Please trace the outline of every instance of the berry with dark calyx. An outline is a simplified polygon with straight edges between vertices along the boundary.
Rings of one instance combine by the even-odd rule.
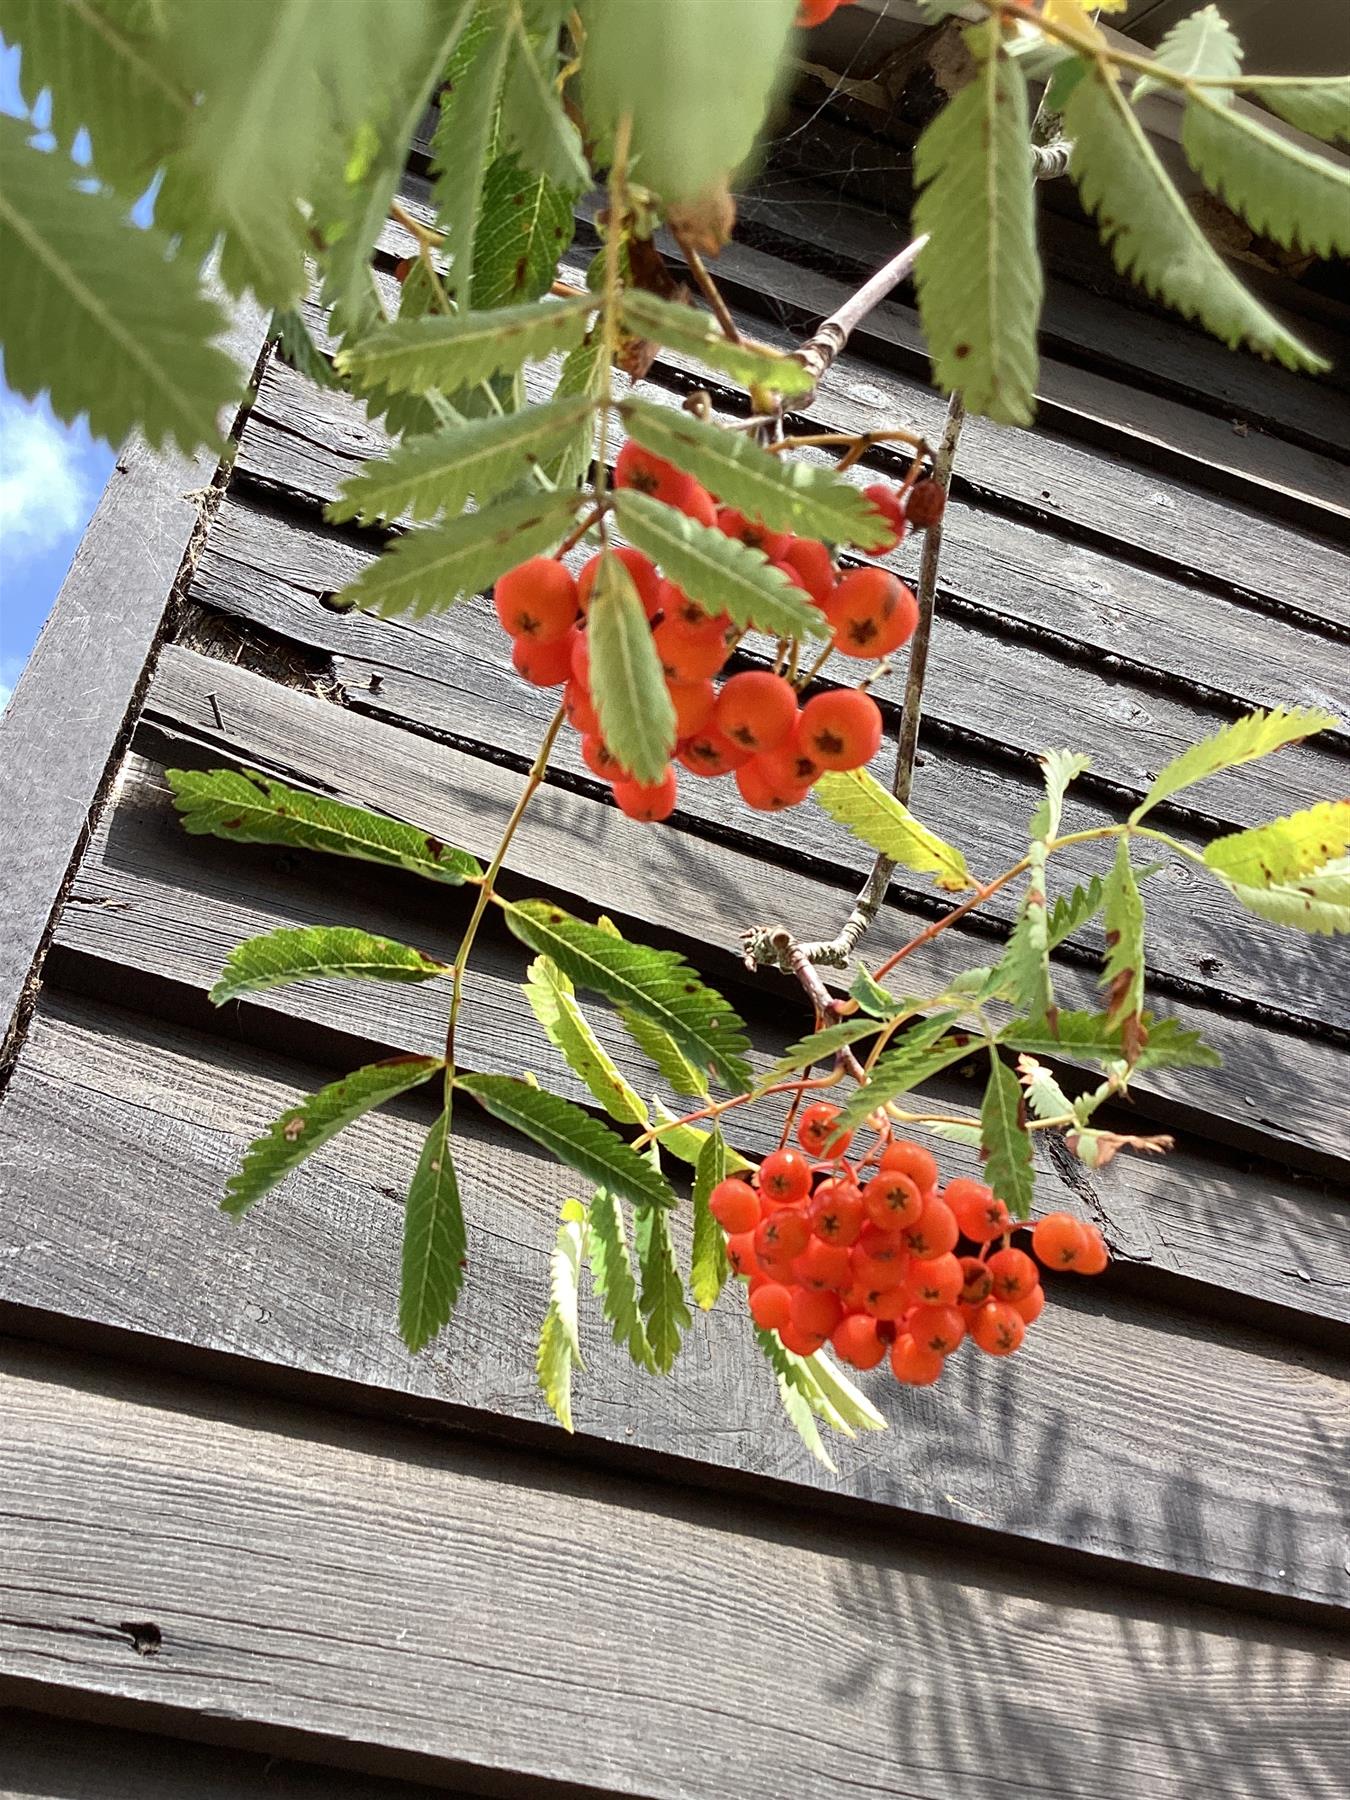
[[[797,713],[788,735],[772,750],[760,753],[755,760],[766,781],[775,786],[799,789],[803,794],[807,793],[823,771],[822,766],[803,744],[801,737],[801,714]]]
[[[831,1335],[830,1342],[832,1348],[844,1362],[863,1370],[874,1368],[882,1361],[886,1353],[886,1346],[878,1333],[876,1321],[866,1314],[852,1313],[842,1319]]]
[[[921,1305],[908,1317],[907,1328],[917,1345],[926,1350],[945,1357],[957,1349],[966,1335],[966,1322],[956,1305]]]
[[[1017,1302],[1039,1284],[1039,1272],[1031,1257],[1016,1248],[1005,1248],[994,1253],[988,1261],[993,1296],[1001,1301]]]
[[[890,642],[892,621],[899,603],[902,585],[896,576],[879,567],[865,566],[847,571],[840,579],[825,609],[827,616],[835,628],[835,645],[843,654],[861,658],[874,658],[886,652],[881,646]]]
[[[633,781],[617,781],[612,788],[613,797],[620,810],[628,817],[640,822],[657,822],[668,818],[675,808],[677,800],[677,780],[673,769],[668,768],[663,779],[659,783],[645,784]]]
[[[729,676],[718,695],[714,711],[714,725],[719,731],[753,753],[771,751],[786,739],[796,722],[798,709],[795,691],[783,677],[766,670],[748,670]]]
[[[756,1324],[765,1330],[780,1331],[788,1324],[791,1316],[792,1293],[790,1289],[780,1283],[766,1282],[750,1292],[749,1309]]]
[[[977,1347],[989,1355],[1002,1356],[1013,1354],[1020,1346],[1026,1333],[1026,1322],[1013,1305],[996,1299],[990,1299],[973,1310],[968,1327],[970,1337]]]
[[[672,464],[644,449],[630,440],[623,445],[615,462],[613,484],[616,488],[630,488],[647,494],[673,507],[682,507],[698,485],[693,477],[675,468]]]
[[[706,678],[689,682],[669,682],[668,686],[676,717],[676,733],[678,739],[686,738],[702,730],[711,719],[716,699],[716,691],[711,680]]]
[[[1026,1324],[1034,1323],[1044,1308],[1045,1296],[1043,1287],[1039,1283],[1020,1299],[1010,1302]]]
[[[728,1261],[733,1272],[740,1276],[752,1277],[759,1273],[759,1265],[754,1243],[754,1232],[749,1231],[729,1236],[726,1243]]]
[[[624,564],[633,582],[648,618],[652,618],[659,609],[662,581],[656,567],[646,555],[630,547],[625,546],[612,549],[607,553]],[[577,577],[577,592],[579,604],[583,612],[588,610],[593,587],[605,552],[598,552],[584,564]]]
[[[1085,1224],[1084,1229],[1087,1240],[1087,1248],[1084,1256],[1075,1266],[1076,1272],[1085,1275],[1095,1275],[1104,1272],[1109,1262],[1109,1254],[1104,1240],[1098,1228],[1091,1224]]]
[[[880,710],[870,695],[852,689],[835,689],[812,696],[802,708],[798,735],[803,748],[823,769],[840,771],[862,767],[875,755],[880,746],[883,726]]]
[[[888,483],[881,482],[869,485],[862,492],[890,530],[890,539],[879,544],[873,543],[868,546],[871,552],[878,554],[887,553],[897,548],[903,537],[906,529],[906,515],[903,503],[897,490]]]
[[[1079,1268],[1088,1253],[1089,1241],[1084,1224],[1066,1212],[1055,1212],[1037,1221],[1032,1230],[1032,1246],[1038,1260],[1047,1268],[1059,1270]]]
[[[788,542],[779,561],[779,566],[795,575],[800,586],[809,594],[816,605],[823,608],[835,589],[836,574],[829,551],[821,541],[809,538],[793,537]]]
[[[794,1207],[775,1209],[762,1218],[754,1233],[756,1254],[762,1257],[796,1257],[805,1249],[811,1234],[808,1219],[801,1209]]]
[[[771,813],[787,810],[802,803],[809,793],[809,785],[795,784],[783,779],[773,767],[766,767],[759,756],[752,756],[749,760],[734,771],[737,787],[742,799],[751,809]]]
[[[599,720],[587,689],[572,675],[566,684],[563,694],[563,705],[568,722],[582,737],[599,731]]]
[[[902,1234],[912,1253],[922,1261],[941,1256],[954,1249],[960,1235],[957,1219],[948,1205],[935,1195],[925,1202],[918,1220],[906,1229]]]
[[[906,1385],[917,1386],[933,1385],[942,1373],[944,1357],[918,1345],[910,1333],[905,1332],[896,1339],[891,1351],[891,1368],[897,1380]]]
[[[710,614],[705,607],[668,579],[662,579],[659,588],[659,612],[663,621],[673,621],[694,632],[717,623],[724,628],[729,624],[729,619]]]
[[[805,1289],[827,1289],[840,1292],[851,1284],[852,1273],[849,1249],[842,1244],[826,1242],[818,1236],[812,1236],[804,1250],[794,1259],[793,1270],[798,1283]]]
[[[977,1243],[986,1243],[1011,1231],[1015,1225],[1005,1205],[986,1184],[969,1178],[959,1177],[949,1181],[941,1196],[955,1215],[962,1235]]]
[[[790,1320],[788,1324],[779,1331],[778,1335],[785,1348],[800,1356],[810,1356],[823,1347],[826,1335],[804,1332]]]
[[[731,772],[750,760],[749,754],[710,725],[680,743],[677,754],[679,762],[693,774],[707,778],[718,777]]]
[[[824,1339],[835,1329],[843,1315],[843,1308],[837,1293],[825,1287],[799,1288],[791,1293],[791,1323],[799,1332]]]
[[[896,1171],[907,1175],[915,1184],[925,1198],[937,1189],[939,1170],[936,1160],[928,1150],[910,1140],[896,1139],[889,1143],[879,1159],[880,1172]]]
[[[917,482],[910,490],[905,499],[905,515],[910,525],[917,530],[930,528],[940,520],[945,509],[946,495],[938,483],[926,478]]]
[[[564,639],[580,614],[577,583],[565,565],[552,558],[539,556],[530,559],[503,574],[494,585],[493,603],[502,626],[513,638],[527,640],[539,646]]]
[[[797,1204],[806,1199],[811,1189],[811,1166],[800,1153],[788,1147],[772,1153],[763,1160],[758,1173],[759,1190],[765,1204],[773,1207]]]
[[[653,639],[667,683],[693,682],[710,678],[720,671],[728,656],[728,648],[723,630],[715,621],[693,631],[676,619],[664,619],[653,631]]]
[[[993,1284],[987,1264],[978,1257],[966,1256],[959,1259],[963,1277],[963,1285],[958,1298],[960,1304],[971,1306],[977,1305],[991,1297]]]
[[[901,1322],[913,1308],[913,1302],[903,1282],[893,1282],[888,1285],[870,1284],[866,1291],[863,1303],[867,1315],[877,1320],[895,1324]]]
[[[925,1200],[918,1187],[909,1176],[898,1170],[883,1170],[867,1182],[862,1191],[862,1199],[869,1218],[884,1229],[898,1231],[917,1222],[922,1212]]]
[[[582,739],[581,750],[582,758],[588,768],[601,779],[612,784],[619,781],[627,781],[631,779],[599,735],[592,732]]]
[[[789,534],[770,530],[761,520],[751,520],[738,510],[725,506],[717,510],[716,523],[725,535],[738,539],[750,547],[762,551],[771,562],[781,561],[791,541]]]
[[[914,1305],[951,1306],[959,1303],[964,1284],[964,1276],[960,1261],[954,1254],[947,1252],[935,1258],[914,1260],[910,1263],[906,1280],[907,1290]]]
[[[873,647],[874,653],[879,656],[888,656],[908,643],[917,626],[919,615],[918,600],[910,588],[902,582],[889,623],[883,630],[879,639]]]
[[[866,1220],[862,1196],[852,1181],[835,1180],[823,1183],[811,1197],[808,1210],[813,1232],[817,1237],[830,1244],[848,1247],[856,1242]]]
[[[874,1265],[898,1267],[908,1259],[911,1253],[903,1233],[892,1232],[869,1221],[863,1227],[856,1242],[856,1254]]]
[[[760,1197],[748,1183],[736,1177],[730,1177],[715,1185],[709,1197],[709,1210],[726,1232],[733,1235],[753,1231],[760,1221],[761,1208]]]
[[[546,688],[560,686],[568,680],[572,669],[572,642],[566,638],[541,644],[527,637],[518,637],[513,642],[511,659],[513,667],[525,680],[536,686]]]
[[[843,1158],[853,1137],[851,1130],[834,1130],[834,1123],[841,1109],[826,1102],[820,1102],[806,1108],[798,1121],[797,1130],[798,1142],[813,1157]]]

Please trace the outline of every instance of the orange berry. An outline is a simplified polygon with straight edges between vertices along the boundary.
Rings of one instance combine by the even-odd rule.
[[[824,1339],[835,1329],[843,1315],[843,1309],[838,1294],[825,1288],[810,1289],[800,1288],[791,1293],[791,1323],[798,1331]]]
[[[882,739],[882,717],[879,709],[870,695],[855,690],[836,689],[813,695],[801,710],[799,734],[802,745],[824,770],[849,770],[863,766],[876,754]]]
[[[854,1312],[842,1319],[832,1334],[830,1340],[831,1346],[843,1361],[860,1369],[874,1368],[886,1355],[886,1346],[878,1334],[876,1322],[869,1316]]]
[[[799,583],[817,605],[823,607],[834,590],[836,577],[829,551],[824,544],[814,539],[795,537],[789,539],[780,559],[780,566],[795,574]]]
[[[762,551],[772,563],[782,559],[791,541],[788,534],[770,530],[761,520],[751,520],[735,509],[723,506],[716,511],[716,523],[725,535],[736,538],[751,547]]]
[[[754,1189],[745,1181],[733,1177],[725,1179],[714,1187],[709,1197],[709,1210],[726,1232],[734,1235],[752,1231],[760,1221],[760,1200]]]
[[[716,699],[716,691],[711,680],[706,678],[689,682],[670,682],[668,688],[675,711],[677,740],[686,738],[700,731],[711,719]]]
[[[873,543],[866,547],[875,553],[884,553],[894,550],[902,540],[906,527],[906,516],[904,506],[897,490],[888,483],[878,482],[863,489],[863,493],[890,531],[888,539],[879,544]]]
[[[804,796],[823,771],[821,765],[801,742],[801,714],[797,712],[790,730],[783,740],[773,749],[762,753],[755,759],[765,778],[775,785],[798,789]]]
[[[515,639],[526,639],[538,645],[552,643],[565,638],[578,616],[579,608],[576,582],[565,565],[552,558],[539,556],[532,558],[503,574],[494,585],[493,603],[502,626]]]
[[[892,1282],[888,1285],[871,1283],[866,1290],[863,1305],[868,1315],[879,1321],[896,1324],[902,1321],[914,1306],[904,1282]]]
[[[682,741],[678,750],[678,761],[694,775],[710,778],[721,776],[738,768],[749,760],[749,754],[710,725]]]
[[[970,1319],[969,1334],[979,1349],[990,1355],[1003,1356],[1011,1354],[1019,1348],[1025,1336],[1026,1322],[1015,1308],[1006,1302],[991,1298],[975,1308]]]
[[[960,1261],[953,1253],[947,1252],[935,1258],[914,1260],[911,1264],[906,1279],[906,1288],[913,1304],[924,1306],[954,1306],[960,1299],[964,1285],[964,1275]]]
[[[563,705],[569,724],[583,736],[599,732],[599,720],[587,689],[572,675],[566,684],[563,694]]]
[[[1025,1296],[1031,1289],[1039,1284],[1039,1272],[1031,1257],[1016,1248],[1005,1248],[993,1254],[988,1261],[993,1296],[1001,1301],[1015,1302]]]
[[[585,630],[577,629],[569,640],[571,645],[571,678],[584,691],[589,695],[590,691],[590,666],[589,643]]]
[[[1083,1275],[1094,1275],[1102,1273],[1109,1264],[1109,1254],[1104,1240],[1096,1225],[1085,1224],[1083,1228],[1087,1239],[1087,1247],[1084,1255],[1075,1266],[1075,1271]]]
[[[1034,1323],[1044,1309],[1045,1295],[1043,1287],[1038,1283],[1031,1290],[1020,1298],[1010,1302],[1026,1324]]]
[[[560,686],[568,680],[571,671],[573,646],[569,638],[545,642],[539,642],[524,635],[513,640],[511,660],[514,668],[527,681],[533,685],[546,688]]]
[[[611,783],[630,779],[597,732],[583,736],[581,747],[582,758],[588,768],[601,779]]]
[[[663,820],[674,810],[677,799],[677,780],[673,769],[668,768],[662,781],[652,784],[644,784],[633,781],[616,781],[612,788],[613,797],[620,810],[628,817],[641,822],[653,822]]]
[[[1005,1205],[986,1184],[969,1178],[958,1177],[948,1183],[941,1196],[955,1215],[962,1234],[976,1243],[985,1243],[1012,1230],[1014,1225]]]
[[[726,1245],[728,1260],[731,1268],[737,1275],[751,1277],[760,1272],[755,1248],[753,1231],[728,1236]]]
[[[693,477],[677,469],[667,461],[629,441],[621,448],[615,463],[613,482],[616,488],[631,488],[648,494],[674,507],[681,507],[698,485]]]
[[[851,1130],[839,1131],[832,1129],[841,1109],[828,1103],[823,1102],[810,1105],[802,1114],[797,1125],[798,1141],[808,1154],[817,1157],[841,1158],[845,1155],[852,1138]]]
[[[921,1347],[909,1333],[905,1332],[897,1338],[892,1348],[890,1358],[892,1370],[897,1380],[906,1385],[921,1386],[933,1385],[943,1371],[944,1359],[941,1355]]]
[[[959,1259],[963,1277],[963,1283],[958,1301],[964,1305],[977,1305],[992,1296],[992,1281],[987,1264],[977,1257],[966,1256]]]
[[[757,1325],[767,1331],[780,1331],[788,1324],[791,1314],[792,1294],[788,1288],[778,1283],[766,1282],[751,1292],[749,1299],[749,1310]]]
[[[936,1189],[939,1173],[937,1161],[928,1150],[909,1140],[893,1140],[880,1157],[879,1168],[882,1172],[896,1171],[907,1175],[925,1197]]]
[[[851,1180],[833,1180],[822,1183],[810,1200],[808,1212],[814,1234],[825,1242],[839,1246],[850,1246],[856,1242],[865,1222],[862,1196]]]
[[[612,549],[607,553],[623,563],[632,579],[648,618],[652,618],[660,607],[661,577],[651,560],[641,552],[626,546]],[[577,577],[577,593],[579,605],[584,614],[588,609],[592,590],[605,552],[598,552],[584,564]]]
[[[790,1320],[788,1324],[779,1330],[778,1334],[781,1342],[785,1348],[800,1356],[809,1357],[824,1346],[825,1334],[805,1333]]]
[[[841,4],[845,4],[848,0],[798,0],[798,7],[794,23],[800,29],[810,29],[827,21]]]
[[[952,1304],[919,1306],[908,1318],[907,1328],[915,1343],[923,1349],[945,1357],[958,1348],[966,1334],[966,1323],[960,1311]]]
[[[879,567],[867,566],[849,570],[840,579],[825,608],[826,614],[835,628],[835,644],[844,654],[862,658],[872,658],[885,653],[878,647],[889,638],[891,625],[903,586],[895,575]]]
[[[957,1221],[951,1208],[934,1195],[924,1202],[923,1209],[917,1221],[903,1232],[903,1236],[912,1253],[921,1260],[927,1260],[941,1256],[953,1250],[960,1235]]]
[[[759,1256],[794,1258],[805,1249],[810,1237],[810,1225],[804,1211],[797,1207],[774,1209],[762,1218],[754,1233],[755,1251]]]
[[[909,1258],[910,1252],[903,1234],[889,1231],[869,1221],[864,1226],[857,1240],[857,1254],[875,1265],[899,1266]]]
[[[841,1291],[851,1284],[852,1273],[849,1249],[844,1244],[827,1242],[818,1236],[812,1236],[804,1250],[794,1259],[793,1270],[797,1280],[804,1289]]]
[[[696,480],[692,482],[690,491],[677,504],[679,509],[700,524],[709,528],[715,528],[717,524],[717,507],[712,495]]]
[[[1032,1230],[1032,1245],[1036,1256],[1045,1267],[1060,1270],[1080,1267],[1090,1248],[1087,1232],[1082,1222],[1065,1212],[1055,1212],[1037,1221]]]
[[[770,751],[783,742],[791,731],[797,718],[796,692],[783,677],[764,670],[749,670],[732,675],[721,688],[714,710],[714,725],[721,732],[753,753]]]
[[[801,1154],[789,1147],[772,1153],[763,1160],[758,1173],[759,1189],[766,1205],[776,1206],[793,1205],[806,1199],[811,1189],[811,1166]]]
[[[744,803],[755,811],[778,812],[800,805],[809,793],[809,785],[796,784],[784,779],[758,756],[754,756],[734,771],[737,788]]]
[[[897,1170],[879,1172],[862,1189],[862,1199],[869,1218],[884,1229],[899,1231],[917,1222],[923,1210],[924,1200],[919,1188],[909,1176]]]
[[[900,583],[894,609],[876,642],[866,651],[858,653],[880,656],[890,655],[908,642],[917,626],[919,614],[917,598],[904,583]]]
[[[667,682],[694,682],[710,678],[720,670],[727,658],[728,648],[723,628],[714,621],[691,631],[681,620],[666,618],[653,631],[653,639]]]

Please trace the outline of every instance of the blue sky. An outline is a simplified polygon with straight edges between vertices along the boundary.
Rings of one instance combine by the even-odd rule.
[[[114,450],[90,436],[82,420],[72,429],[57,423],[44,399],[32,404],[13,394],[0,374],[0,708],[7,700],[52,604],[113,465]],[[18,90],[18,53],[0,44],[0,110],[21,116],[27,114]]]

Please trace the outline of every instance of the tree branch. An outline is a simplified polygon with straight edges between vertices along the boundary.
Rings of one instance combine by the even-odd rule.
[[[925,234],[912,241],[875,274],[826,320],[794,354],[812,376],[814,385],[809,393],[793,397],[794,409],[800,411],[809,406],[820,383],[846,345],[854,329],[897,286],[909,277],[928,238]]]

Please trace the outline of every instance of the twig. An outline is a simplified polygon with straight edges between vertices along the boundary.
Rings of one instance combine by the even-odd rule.
[[[860,433],[840,432],[825,432],[786,436],[767,447],[774,453],[808,447],[848,446],[852,457],[865,455],[876,446],[892,442],[906,443],[924,458],[932,459],[932,452],[926,440],[920,435],[903,428],[894,427]]]
[[[695,246],[677,226],[671,223],[669,227],[689,269],[728,340],[739,345],[743,341],[724,298]]]
[[[827,319],[794,354],[812,377],[814,386],[808,394],[793,396],[794,410],[801,410],[810,404],[816,390],[861,320],[911,274],[919,254],[929,239],[925,233],[912,241],[876,273]]]

